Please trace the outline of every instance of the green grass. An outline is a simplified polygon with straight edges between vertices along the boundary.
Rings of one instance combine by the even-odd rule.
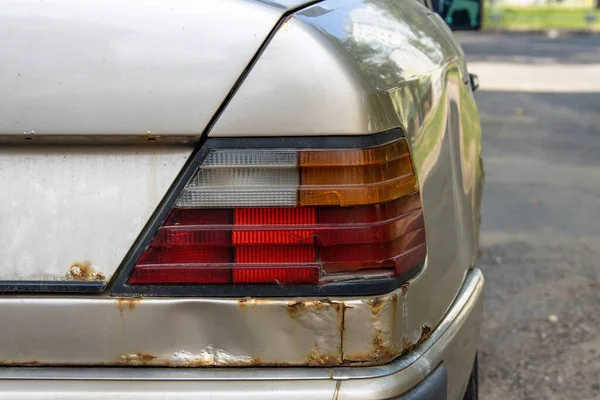
[[[532,30],[544,30],[554,28],[568,30],[585,30],[590,28],[585,18],[589,13],[595,13],[597,20],[590,27],[594,30],[600,30],[600,10],[595,10],[588,8],[573,8],[558,6],[531,6],[526,8],[508,7],[486,7],[485,12],[484,29]],[[494,11],[502,17],[497,22],[492,20],[492,14]]]

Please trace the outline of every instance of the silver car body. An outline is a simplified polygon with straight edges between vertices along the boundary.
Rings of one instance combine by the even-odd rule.
[[[461,397],[474,359],[481,316],[483,277],[474,267],[478,248],[479,210],[483,177],[480,158],[480,125],[462,53],[442,19],[414,0],[244,1],[97,1],[47,0],[42,3],[7,1],[0,12],[0,33],[12,40],[2,41],[0,131],[0,182],[6,189],[0,196],[0,277],[5,287],[0,299],[0,379],[4,379],[0,398],[59,398],[142,398],[243,398],[389,399],[408,391],[443,362],[448,374],[448,399]],[[379,296],[310,298],[116,298],[110,294],[112,276],[198,143],[209,137],[366,135],[401,127],[409,140],[422,195],[428,249],[426,265],[418,275],[394,291]],[[72,267],[84,268],[106,288],[95,294],[68,293]],[[45,286],[59,282],[64,293],[18,293],[18,288],[29,283]],[[108,369],[104,366],[137,366],[129,369]]]

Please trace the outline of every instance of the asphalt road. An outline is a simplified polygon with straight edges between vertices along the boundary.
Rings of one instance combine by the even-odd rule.
[[[480,75],[481,87],[476,96],[482,120],[484,161],[486,171],[479,265],[487,278],[485,313],[480,352],[480,396],[485,399],[600,399],[600,37],[571,37],[552,39],[543,36],[462,34],[459,38],[467,55],[472,72]]]

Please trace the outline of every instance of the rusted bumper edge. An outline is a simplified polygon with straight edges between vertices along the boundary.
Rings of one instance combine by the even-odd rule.
[[[240,298],[236,299],[192,298],[0,297],[0,330],[4,339],[0,345],[0,365],[23,366],[136,366],[200,368],[205,367],[327,367],[383,365],[410,351],[427,337],[442,318],[429,311],[424,301],[423,285],[419,286],[421,275],[391,292],[383,295],[363,297],[295,298]]]
[[[0,400],[22,392],[27,399],[58,398],[63,394],[75,395],[79,393],[86,398],[103,398],[110,393],[113,398],[158,398],[233,399],[242,397],[246,399],[280,399],[284,394],[287,399],[326,399],[349,400],[369,398],[374,400],[395,398],[409,391],[421,382],[442,364],[447,373],[447,399],[459,399],[464,391],[476,351],[483,309],[483,277],[479,269],[473,269],[467,275],[462,288],[452,305],[436,328],[428,333],[425,338],[403,355],[388,364],[376,366],[314,368],[115,368],[33,367],[0,367],[0,378],[3,382],[0,391]],[[320,306],[329,310],[332,319],[339,315],[335,305],[326,303]],[[375,304],[371,307],[393,307],[393,301],[386,300],[381,305]],[[125,304],[122,311],[125,315],[136,304]],[[274,342],[281,332],[271,332]],[[291,312],[303,312],[290,304]],[[144,363],[144,357],[140,355],[137,362]],[[218,351],[213,351],[213,357],[219,356]],[[179,329],[189,329],[184,323]],[[27,380],[29,384],[23,386],[23,380]],[[137,337],[143,343],[143,337]]]

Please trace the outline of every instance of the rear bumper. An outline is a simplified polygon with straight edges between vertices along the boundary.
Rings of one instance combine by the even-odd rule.
[[[204,399],[219,400],[243,398],[249,400],[287,399],[337,400],[438,399],[459,399],[464,391],[476,351],[483,308],[483,276],[477,268],[469,272],[456,299],[436,329],[414,349],[386,365],[373,367],[305,368],[242,368],[238,369],[170,368],[88,368],[0,367],[0,399],[75,399],[79,398],[94,399]]]

